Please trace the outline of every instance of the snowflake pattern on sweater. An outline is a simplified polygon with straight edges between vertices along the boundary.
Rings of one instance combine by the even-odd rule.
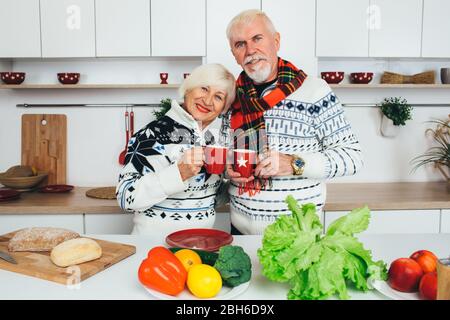
[[[173,100],[171,110],[159,120],[153,121],[139,131],[130,139],[123,169],[119,176],[119,183],[116,189],[116,194],[120,207],[126,211],[135,213],[135,228],[133,233],[146,234],[157,232],[169,232],[190,227],[212,227],[215,217],[214,205],[216,193],[222,182],[222,176],[207,173],[204,166],[197,175],[183,182],[177,164],[183,153],[188,149],[197,146],[215,144],[216,139],[210,130],[205,129],[201,133],[196,122]]]

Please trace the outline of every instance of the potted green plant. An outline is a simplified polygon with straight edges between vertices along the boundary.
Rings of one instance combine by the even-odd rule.
[[[171,98],[160,99],[160,109],[153,111],[153,113],[157,120],[158,120],[164,116],[171,107]]]
[[[433,164],[444,176],[447,180],[447,190],[450,190],[450,113],[447,120],[433,120],[427,122],[436,124],[436,127],[433,129],[430,128],[426,130],[426,133],[431,133],[433,138],[437,145],[428,149],[425,153],[415,158],[410,161],[414,164],[413,171],[414,171],[421,166],[429,164]]]
[[[412,120],[412,107],[408,104],[407,100],[400,97],[392,97],[390,98],[385,98],[381,104],[380,103],[380,108],[382,116],[380,131],[383,136],[388,137],[393,137],[397,135],[401,125],[405,125],[407,120]]]

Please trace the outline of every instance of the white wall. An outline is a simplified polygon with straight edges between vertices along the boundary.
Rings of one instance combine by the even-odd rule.
[[[21,141],[21,115],[25,113],[50,113],[67,114],[68,120],[67,183],[82,186],[100,186],[115,185],[120,168],[117,159],[124,146],[124,108],[118,107],[74,108],[17,108],[15,104],[28,103],[158,103],[162,97],[177,97],[176,89],[132,89],[123,90],[111,89],[75,90],[0,90],[0,172],[20,163]],[[430,145],[431,139],[424,136],[424,132],[428,125],[423,123],[433,118],[444,119],[450,112],[450,107],[416,107],[413,112],[413,120],[408,122],[395,139],[384,138],[379,134],[380,117],[378,109],[369,107],[346,107],[346,115],[361,143],[364,152],[365,166],[357,176],[336,179],[331,182],[383,182],[406,181],[429,181],[442,180],[441,176],[430,168],[422,168],[411,175],[409,162],[413,157],[424,152]],[[82,73],[81,82],[96,83],[159,83],[159,72],[169,72],[169,83],[180,83],[183,72],[188,72],[201,63],[201,59],[185,58],[158,59],[150,58],[146,59],[114,59],[42,60],[16,60],[13,67],[15,71],[26,70],[29,82],[52,83],[56,81],[55,73],[62,71],[78,71]],[[450,103],[450,89],[336,89],[336,93],[343,103],[379,103],[384,97],[397,96],[405,97],[411,103]],[[321,61],[319,63],[319,71],[340,69],[345,71],[384,70],[386,61],[378,60],[353,62]],[[389,70],[397,70],[407,73],[421,72],[420,61],[389,62]],[[153,108],[135,108],[137,130],[153,119]],[[448,60],[439,61],[424,63],[449,66]],[[0,67],[3,71],[12,68],[3,62]],[[382,66],[376,70],[376,65]]]

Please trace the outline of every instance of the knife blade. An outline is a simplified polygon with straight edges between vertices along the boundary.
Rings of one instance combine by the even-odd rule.
[[[8,262],[15,264],[17,264],[16,260],[10,255],[8,253],[0,251],[0,258],[3,259]]]

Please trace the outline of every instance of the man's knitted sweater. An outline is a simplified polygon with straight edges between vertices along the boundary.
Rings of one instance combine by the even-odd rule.
[[[295,154],[304,159],[305,163],[304,173],[300,176],[281,176],[272,178],[272,185],[251,197],[246,193],[239,195],[239,186],[232,182],[229,189],[231,222],[241,232],[245,234],[262,234],[266,226],[272,223],[280,214],[291,214],[284,201],[287,195],[293,195],[301,204],[308,203],[315,203],[320,214],[324,205],[326,197],[326,189],[325,180],[337,177],[355,174],[362,166],[363,162],[359,143],[352,131],[350,124],[346,121],[343,108],[336,95],[325,81],[316,77],[308,76],[301,87],[271,109],[265,111],[264,116],[269,149],[286,154]],[[230,117],[223,122],[221,133],[221,142],[231,147]],[[276,83],[263,90],[262,96],[274,88]]]

